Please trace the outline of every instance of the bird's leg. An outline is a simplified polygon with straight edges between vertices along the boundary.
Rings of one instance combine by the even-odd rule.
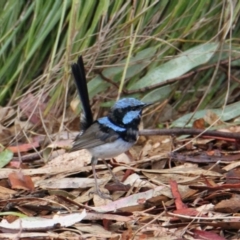
[[[105,159],[102,159],[103,163],[107,166],[108,169],[111,174],[114,181],[114,182],[119,183],[121,183],[116,177],[109,166]]]
[[[114,182],[119,185],[124,185],[125,186],[122,182],[118,180],[113,172],[109,166],[105,159],[102,159],[102,160],[107,167],[112,176]]]
[[[112,200],[110,196],[106,194],[101,191],[100,190],[98,184],[96,172],[95,167],[96,163],[97,165],[97,160],[96,158],[92,158],[91,162],[92,168],[93,173],[95,182],[95,193],[100,196],[100,197],[104,199],[108,199]]]

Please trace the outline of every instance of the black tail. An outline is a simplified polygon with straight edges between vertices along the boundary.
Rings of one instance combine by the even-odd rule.
[[[89,101],[89,98],[87,84],[82,56],[79,56],[77,63],[72,64],[72,71],[75,81],[76,86],[78,90],[79,96],[82,104],[83,114],[81,117],[81,130],[85,130],[92,124],[93,120],[93,118]]]

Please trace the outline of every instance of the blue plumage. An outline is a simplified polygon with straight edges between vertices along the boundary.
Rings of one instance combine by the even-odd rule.
[[[113,157],[128,150],[135,142],[137,140],[138,132],[138,127],[140,123],[143,108],[149,105],[133,98],[123,98],[115,103],[113,107],[110,110],[108,115],[104,117],[100,118],[93,123],[80,135],[76,138],[73,146],[72,151],[83,149],[88,149],[92,154],[94,158],[105,158],[110,156]],[[102,151],[104,144],[109,144],[120,139],[127,144],[121,144],[122,147],[118,147],[118,149],[116,152],[116,148],[112,146],[108,148],[104,148],[104,151]],[[100,152],[97,150],[101,148]]]
[[[123,122],[124,124],[128,124],[132,122],[133,120],[141,117],[141,110],[137,110],[135,111],[130,111],[125,114],[123,118]]]
[[[113,105],[112,109],[121,109],[129,107],[139,106],[143,106],[142,107],[146,105],[146,104],[134,98],[124,98],[119,100]]]
[[[97,122],[109,128],[110,128],[115,131],[121,132],[126,131],[126,128],[120,127],[117,125],[111,122],[108,117],[104,117],[99,119],[98,118]]]

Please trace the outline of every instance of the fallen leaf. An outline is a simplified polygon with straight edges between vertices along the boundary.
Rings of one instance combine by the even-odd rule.
[[[86,150],[83,150],[79,151],[62,154],[53,159],[46,164],[42,167],[35,169],[22,169],[23,174],[25,175],[29,175],[44,174],[53,175],[63,173],[69,173],[67,174],[85,171],[90,171],[92,167],[90,166],[85,166],[90,163],[91,159],[91,154]],[[0,169],[0,179],[7,178],[10,173],[15,172],[15,170],[6,168],[2,169]],[[99,165],[95,167],[97,168],[95,169],[104,169],[107,167],[104,165]]]
[[[220,201],[220,202],[215,205],[214,210],[218,212],[229,213],[235,213],[239,212],[240,208],[240,196],[238,195],[234,195],[232,198],[225,200]]]
[[[206,204],[201,206],[197,208],[195,209],[202,214],[206,214],[214,210],[214,204],[210,203],[208,204]]]
[[[115,157],[114,156],[114,160],[118,163],[129,164],[131,161],[130,157],[125,153],[123,153],[119,155]]]
[[[124,222],[128,222],[133,220],[134,218],[135,217],[129,216],[123,216],[118,214],[114,214],[110,213],[112,214],[101,213],[91,212],[87,212],[86,217],[83,219],[88,220],[100,220],[105,219],[117,221]]]
[[[149,180],[155,183],[160,183],[158,184],[167,183],[171,180],[173,180],[180,184],[187,184],[196,182],[199,178],[199,176],[195,176],[191,177],[180,174],[165,174],[153,173],[143,172],[143,175],[148,178],[149,178]]]
[[[206,170],[199,167],[198,166],[197,164],[188,163],[184,163],[184,164],[168,169],[141,169],[128,166],[129,167],[122,166],[118,166],[118,171],[130,169],[136,172],[142,171],[143,172],[151,173],[170,174],[181,174],[195,176],[200,176],[198,175],[217,177],[222,177],[222,174],[215,172],[211,170]],[[1,170],[0,168],[0,172],[1,174]]]
[[[199,168],[197,164],[186,163],[169,169],[156,169],[152,170],[146,169],[136,169],[145,172],[152,172],[174,174],[180,174],[196,176],[202,175],[207,176],[211,176],[220,177],[223,175],[216,172],[210,170],[206,170],[201,168]]]
[[[175,182],[177,181],[172,181],[171,179],[170,184],[171,190],[175,203],[176,209],[178,210],[182,209],[186,209],[187,207],[182,201],[180,192],[179,192],[177,183]]]
[[[207,231],[197,230],[192,231],[194,232],[194,237],[197,238],[208,240],[226,240],[226,238],[220,236],[214,232]]]
[[[181,208],[183,209],[178,209],[173,211],[174,214],[177,214],[189,216],[201,216],[203,215],[196,210],[197,209],[191,208]]]
[[[67,239],[65,238],[64,237],[64,233],[59,234],[48,231],[44,233],[42,232],[19,232],[19,228],[17,231],[17,233],[0,233],[0,239],[20,239],[18,238],[27,239],[35,239],[33,238],[40,239],[38,238],[46,239],[50,238],[51,239]],[[78,237],[77,235],[76,237]]]
[[[240,166],[240,161],[236,161],[238,162],[233,162],[222,168],[223,170],[228,171],[229,171],[236,168]]]
[[[16,193],[17,192],[11,189],[0,186],[0,198],[1,200],[5,200],[13,197],[14,193],[15,195]]]
[[[85,232],[89,234],[97,236],[98,239],[104,239],[108,238],[113,239],[114,237],[114,239],[119,237],[119,234],[115,233],[114,233],[111,231],[106,230],[106,229],[98,224],[90,224],[92,225],[86,224],[82,224],[76,223],[74,226],[74,228],[78,229],[81,232]]]
[[[236,169],[233,169],[227,172],[226,175],[226,182],[227,184],[231,184],[238,183],[240,179],[240,169],[238,168],[234,168]]]
[[[19,229],[23,230],[24,231],[28,231],[32,230],[39,231],[48,230],[49,228],[53,228],[57,225],[60,225],[60,227],[68,227],[82,220],[86,216],[86,212],[85,209],[80,213],[75,213],[64,215],[54,215],[52,219],[49,219],[41,217],[30,217],[20,218],[11,223],[8,223],[4,218],[0,223],[0,227],[11,230],[15,230],[19,231]]]
[[[1,168],[8,164],[11,160],[13,156],[13,152],[7,149],[6,149],[0,152],[0,168]]]
[[[198,118],[200,119],[196,119],[193,123],[193,127],[197,129],[205,129],[205,122],[203,118]]]
[[[39,145],[40,147],[39,142],[35,141],[35,142],[24,144],[19,145],[15,146],[10,146],[6,148],[10,150],[14,153],[24,152],[28,152],[28,151],[39,147]]]
[[[145,202],[150,199],[159,195],[164,188],[166,188],[167,187],[159,186],[154,189],[148,190],[149,191],[139,193],[126,197],[120,199],[112,202],[106,205],[98,207],[91,207],[94,211],[101,212],[105,212],[116,211],[121,208],[132,206],[139,205],[139,199],[145,199]]]
[[[45,180],[41,180],[37,182],[36,181],[36,186],[38,186],[42,188],[53,189],[67,189],[65,188],[72,189],[81,188],[83,189],[95,186],[95,182],[93,178],[82,178],[78,177],[74,178],[63,178],[61,179],[54,177],[53,178]],[[99,185],[103,184],[107,182],[112,178],[110,176],[109,178],[99,179],[98,178],[98,183]]]
[[[30,176],[24,175],[21,170],[18,171],[10,173],[8,177],[12,188],[15,189],[21,189],[33,191],[34,189],[34,185]]]
[[[125,185],[131,184],[129,185],[139,188],[139,187],[143,187],[154,188],[158,186],[154,184],[153,184],[148,181],[144,180],[142,180],[138,174],[134,173],[130,175],[124,182]]]
[[[46,108],[47,104],[46,103],[46,95],[44,98],[43,95],[40,99],[38,96],[34,96],[33,94],[29,94],[24,97],[26,98],[21,98],[21,99],[18,104],[23,113],[29,118],[30,122],[37,125],[41,123],[41,116],[40,112],[44,113],[43,112]]]
[[[220,126],[218,125],[223,126],[225,124],[222,120],[221,122],[221,118],[215,113],[213,111],[207,110],[206,115],[205,113],[204,119],[209,125],[214,126]]]

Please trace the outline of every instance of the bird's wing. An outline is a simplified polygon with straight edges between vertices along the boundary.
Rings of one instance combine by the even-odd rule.
[[[108,143],[113,142],[119,138],[119,134],[114,131],[115,130],[109,129],[109,131],[107,133],[100,130],[98,122],[94,122],[82,135],[78,135],[75,140],[72,149],[69,151],[76,151],[82,149],[88,149],[101,145],[105,144],[103,143]]]

